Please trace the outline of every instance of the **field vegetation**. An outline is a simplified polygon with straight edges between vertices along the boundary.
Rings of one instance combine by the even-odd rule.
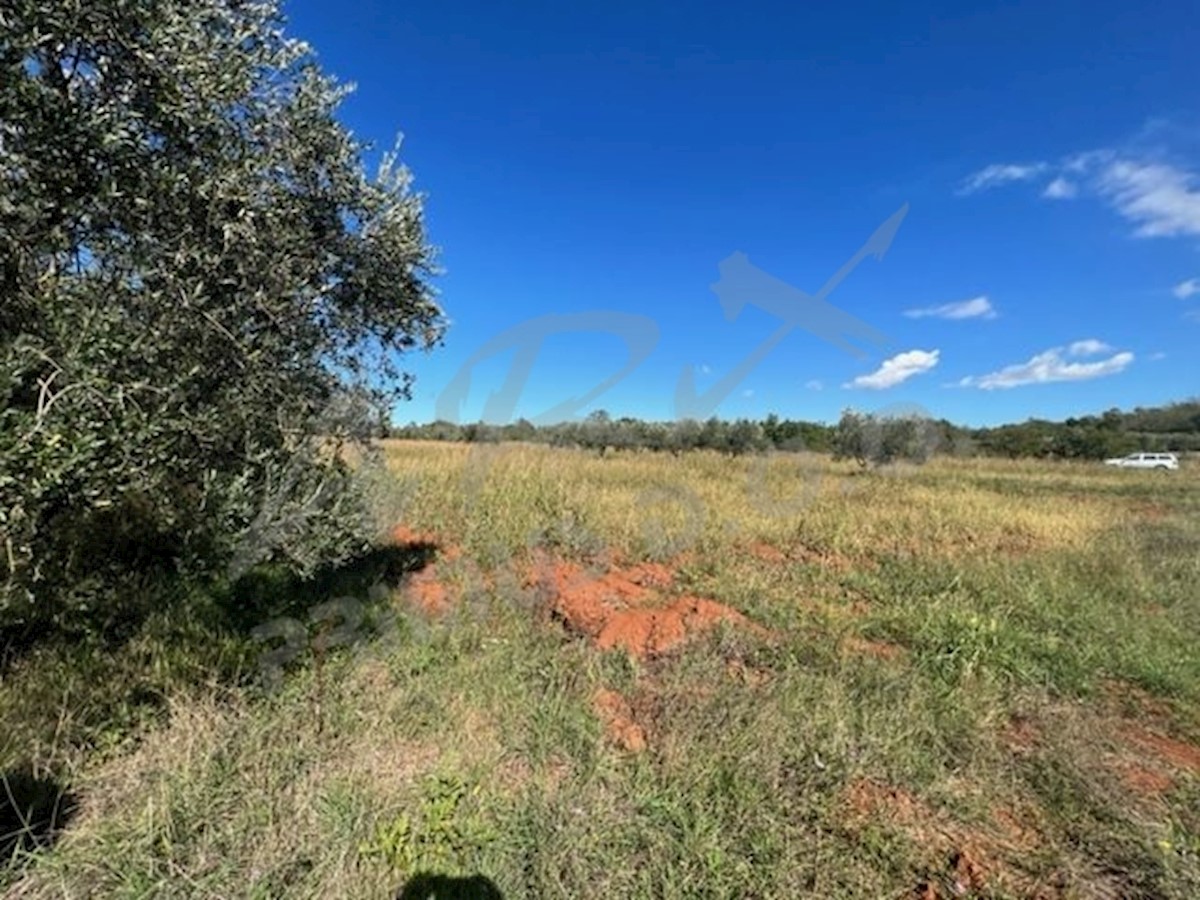
[[[1200,474],[1117,471],[1090,464],[948,459],[872,470],[806,453],[736,458],[703,450],[680,455],[384,441],[388,477],[372,476],[381,539],[374,553],[303,582],[262,569],[221,591],[190,592],[106,637],[83,642],[49,638],[5,660],[0,688],[0,763],[39,829],[57,803],[62,830],[50,850],[9,840],[8,896],[339,897],[404,896],[553,897],[1193,897],[1200,893],[1200,610]]]

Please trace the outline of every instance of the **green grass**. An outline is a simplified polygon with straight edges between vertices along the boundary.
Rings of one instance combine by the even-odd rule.
[[[463,550],[435,563],[451,605],[441,617],[415,611],[402,586],[381,602],[367,602],[379,571],[344,573],[304,587],[264,579],[241,595],[189,599],[145,620],[120,646],[49,645],[6,669],[0,683],[0,764],[49,771],[79,799],[79,810],[53,849],[19,856],[0,881],[15,897],[388,897],[419,873],[491,879],[505,897],[902,897],[922,885],[978,897],[1192,897],[1200,895],[1200,774],[1186,753],[1200,745],[1200,473],[1117,472],[1099,466],[938,460],[922,468],[864,475],[812,456],[733,461],[713,454],[596,456],[536,447],[471,448],[411,444],[388,447],[404,522]],[[553,555],[582,562],[670,560],[679,590],[727,603],[770,631],[772,641],[724,627],[659,660],[601,652],[545,615],[544,597],[520,577],[532,541]],[[359,597],[366,604],[365,638],[349,648],[298,655],[273,693],[257,686],[247,627],[280,614],[306,621],[309,608],[332,595]],[[630,753],[608,737],[592,700],[600,688],[621,693],[646,735],[646,750]],[[963,853],[983,871],[977,882],[963,876]],[[1147,750],[1156,735],[1175,755]],[[789,556],[767,562],[764,546]]]

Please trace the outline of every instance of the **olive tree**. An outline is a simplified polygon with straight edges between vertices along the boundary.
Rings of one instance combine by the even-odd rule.
[[[59,616],[107,602],[158,574],[205,577],[271,557],[303,570],[363,547],[364,507],[342,447],[367,436],[410,387],[401,354],[438,343],[445,322],[430,285],[435,256],[424,235],[421,198],[394,152],[368,175],[362,146],[335,118],[346,89],[321,72],[309,47],[287,35],[276,3],[244,0],[7,0],[0,8],[0,621]]]
[[[853,459],[863,468],[883,466],[899,461],[921,464],[928,460],[938,445],[938,435],[933,423],[928,418],[913,413],[885,415],[874,415],[845,409],[834,431],[832,445],[834,460]]]

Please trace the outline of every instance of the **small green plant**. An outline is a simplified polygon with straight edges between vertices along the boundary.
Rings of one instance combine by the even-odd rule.
[[[489,831],[481,821],[463,810],[464,801],[477,796],[479,788],[469,789],[463,780],[455,776],[431,776],[422,787],[418,809],[415,816],[406,811],[378,824],[371,840],[360,845],[359,854],[365,858],[379,860],[397,872],[411,872],[420,869],[442,870],[462,866],[469,851],[490,839]]]

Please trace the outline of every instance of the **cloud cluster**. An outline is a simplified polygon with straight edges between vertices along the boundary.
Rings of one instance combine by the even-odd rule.
[[[968,176],[960,185],[958,191],[959,195],[967,195],[1012,182],[1029,181],[1042,174],[1048,167],[1043,161],[1029,164],[992,164]]]
[[[1097,182],[1100,191],[1120,214],[1136,224],[1134,235],[1140,237],[1166,237],[1184,235],[1200,235],[1200,195],[1194,174],[1163,163],[1114,160],[1102,169]]]
[[[1145,238],[1200,235],[1200,180],[1194,172],[1171,163],[1147,156],[1104,149],[1077,154],[1057,164],[1044,162],[1013,164],[991,164],[965,178],[956,191],[961,195],[968,195],[1014,182],[1031,181],[1043,176],[1052,177],[1041,193],[1045,198],[1067,200],[1086,194],[1100,199],[1134,226],[1133,236]]]
[[[1102,341],[1095,339],[1085,339],[1071,343],[1068,348],[1068,353],[1073,356],[1090,356],[1108,352],[1112,350],[1110,346]]]
[[[913,350],[901,353],[884,361],[878,370],[867,375],[859,376],[843,386],[850,388],[885,389],[895,386],[914,376],[931,370],[938,364],[940,351],[935,349],[931,351]]]
[[[1176,285],[1173,289],[1174,296],[1182,300],[1186,300],[1197,294],[1200,294],[1200,278],[1190,278]]]
[[[958,384],[964,387],[976,387],[984,390],[1005,389],[1026,385],[1068,381],[1083,381],[1120,373],[1134,361],[1134,354],[1126,351],[1114,353],[1106,358],[1089,361],[1079,361],[1081,357],[1087,358],[1111,352],[1112,348],[1103,342],[1095,339],[1083,339],[1064,347],[1054,347],[1036,355],[1025,362],[1008,366],[988,374],[963,378]]]
[[[977,318],[993,319],[998,316],[987,296],[980,296],[971,299],[937,306],[906,310],[903,314],[908,318],[937,318],[951,320],[959,320]]]
[[[1051,199],[1072,199],[1078,195],[1078,184],[1059,175],[1047,185],[1041,196]]]

